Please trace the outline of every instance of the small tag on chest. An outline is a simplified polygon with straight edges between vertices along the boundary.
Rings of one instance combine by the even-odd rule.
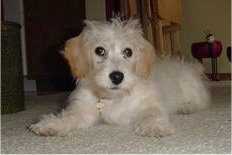
[[[103,102],[102,103],[100,99],[97,104],[97,108],[99,113],[99,117],[101,120],[102,116],[103,110],[105,106]]]

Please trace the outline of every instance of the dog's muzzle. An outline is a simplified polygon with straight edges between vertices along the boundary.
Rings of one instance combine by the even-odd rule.
[[[114,71],[109,74],[109,78],[110,78],[112,83],[116,85],[118,85],[122,82],[124,78],[124,74],[122,72],[118,71]]]

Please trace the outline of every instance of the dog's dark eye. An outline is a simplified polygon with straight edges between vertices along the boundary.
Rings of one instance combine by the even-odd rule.
[[[130,48],[126,48],[123,50],[123,54],[124,56],[129,58],[130,57],[131,57],[133,53],[131,49]]]
[[[98,47],[95,49],[95,53],[99,56],[105,56],[106,54],[106,52],[104,48],[102,47]]]

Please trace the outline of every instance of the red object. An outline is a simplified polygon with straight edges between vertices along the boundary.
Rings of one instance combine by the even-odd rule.
[[[193,43],[191,47],[191,50],[194,57],[198,59],[207,58],[215,58],[219,57],[222,51],[222,45],[220,41],[215,41],[211,43],[209,42],[201,42]]]
[[[212,68],[212,80],[218,81],[219,79],[217,75],[218,75],[217,68],[217,57],[219,57],[222,51],[222,45],[220,41],[215,41],[211,42],[201,42],[193,43],[191,47],[192,55],[196,58],[202,63],[203,63],[202,58],[211,58]]]

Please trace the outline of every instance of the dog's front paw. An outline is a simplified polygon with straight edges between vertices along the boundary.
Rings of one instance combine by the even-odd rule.
[[[61,120],[54,115],[47,115],[49,116],[45,116],[38,122],[29,126],[28,129],[30,131],[36,134],[36,135],[45,136],[56,136],[54,135],[64,136],[66,134],[67,126],[64,124],[63,124]]]
[[[59,132],[53,124],[44,124],[39,122],[35,124],[32,124],[32,125],[28,127],[29,131],[30,131],[36,134],[36,135],[45,136],[54,136],[58,134]]]
[[[134,122],[133,127],[136,134],[144,136],[153,137],[163,137],[168,135],[172,133],[173,131],[172,127],[170,126],[168,122],[157,121],[155,118],[151,117],[149,118],[148,118]]]

